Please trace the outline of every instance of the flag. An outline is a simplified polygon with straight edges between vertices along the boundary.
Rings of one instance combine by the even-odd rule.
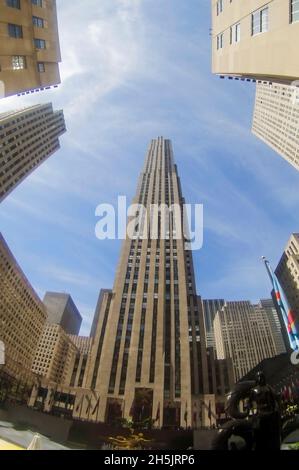
[[[159,402],[156,415],[156,421],[159,421],[160,419],[160,402]]]
[[[88,404],[86,408],[86,414],[88,414],[90,410],[91,406],[91,397],[90,397],[87,395],[85,395],[85,397],[87,401]]]
[[[186,407],[184,415],[184,421],[187,423],[188,414],[187,403],[186,401]]]
[[[209,401],[208,413],[208,417],[210,421],[212,417],[212,416],[211,401]]]
[[[129,414],[129,416],[133,418],[135,413],[135,399],[133,399]]]
[[[267,271],[271,280],[275,294],[276,300],[280,310],[287,332],[291,349],[295,350],[299,350],[299,332],[298,327],[296,323],[296,316],[294,312],[290,308],[288,302],[276,276],[271,267],[269,262],[263,257],[266,267]]]
[[[92,412],[92,416],[93,416],[99,407],[100,397],[99,395],[99,398],[98,398],[95,406]]]

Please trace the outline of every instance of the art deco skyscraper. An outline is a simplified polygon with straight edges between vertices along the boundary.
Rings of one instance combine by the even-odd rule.
[[[66,131],[63,113],[62,111],[53,112],[52,103],[29,107],[18,111],[0,113],[0,202],[24,179],[36,168],[53,153],[60,148],[59,137]]]
[[[0,0],[0,28],[1,32],[0,51],[0,97],[23,93],[28,93],[33,90],[37,91],[60,83],[59,62],[61,61],[55,0]]]
[[[113,422],[117,418],[133,416],[137,421],[152,417],[155,426],[192,426],[195,407],[201,424],[209,424],[208,409],[214,395],[208,395],[207,364],[202,307],[196,292],[191,251],[186,251],[184,239],[175,239],[172,219],[168,239],[157,239],[125,238],[113,289],[102,293],[101,303],[87,375],[83,388],[94,390],[100,397],[100,408],[96,418],[103,422]],[[170,141],[161,137],[151,142],[133,203],[140,204],[147,208],[152,204],[183,205],[184,201]],[[90,411],[92,407],[88,406],[88,411],[81,407],[80,418],[95,419]],[[157,225],[161,225],[160,214]]]
[[[256,95],[252,131],[255,135],[267,144],[298,170],[299,170],[299,88],[292,86],[275,83],[258,83],[256,87]]]

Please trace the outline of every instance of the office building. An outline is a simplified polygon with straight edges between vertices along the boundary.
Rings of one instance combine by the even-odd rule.
[[[248,301],[235,301],[226,303],[217,313],[214,320],[214,329],[216,345],[217,359],[224,359],[231,358],[233,365],[235,378],[237,382],[263,359],[273,357],[277,355],[277,351],[267,313],[260,305],[255,306]]]
[[[74,335],[67,335],[59,325],[47,325],[44,331],[44,334],[40,342],[34,363],[34,373],[38,376],[32,389],[28,405],[35,409],[70,419],[75,418],[80,419],[81,407],[83,410],[83,401],[91,400],[96,395],[90,390],[86,390],[82,388],[91,349],[92,340],[88,337],[82,337]],[[74,405],[77,399],[77,406]]]
[[[284,331],[285,327],[281,323],[274,303],[272,299],[261,299],[259,304],[262,309],[266,312],[270,325],[272,332],[273,339],[275,343],[277,354],[282,354],[286,352],[286,346],[284,336]]]
[[[52,154],[60,148],[59,138],[65,131],[65,124],[62,110],[54,112],[51,104],[43,104],[34,106],[17,111],[0,113],[0,202],[35,169]]]
[[[299,78],[299,67],[297,46],[299,33],[299,15],[298,0],[212,0],[212,69],[213,73],[223,76],[235,77],[243,79],[251,79],[289,84]]]
[[[258,83],[256,87],[256,95],[252,131],[255,135],[268,145],[281,156],[292,165],[295,169],[299,170],[299,88],[294,86],[285,85],[276,83]]]
[[[47,324],[43,332],[43,334],[38,344],[32,368],[32,370],[35,374],[48,380],[60,384],[70,384],[78,349],[60,325],[51,325]]]
[[[112,293],[111,289],[101,289],[99,295],[92,324],[90,332],[90,337],[93,338],[95,337],[97,325],[98,325],[100,312],[101,310],[102,303],[104,296],[105,293]]]
[[[211,348],[211,347],[215,348],[215,342],[213,326],[214,319],[217,312],[219,310],[223,307],[225,303],[224,299],[204,299],[203,302],[204,321],[206,342],[207,348]]]
[[[299,328],[299,233],[293,233],[290,238],[275,271],[275,273],[287,298],[289,305],[295,316],[298,330]]]
[[[44,306],[15,259],[4,239],[0,233],[0,340],[5,344],[5,365],[1,366],[0,377],[0,388],[10,379],[15,380],[19,383],[28,385],[32,384],[34,379],[31,370],[36,351],[37,346],[42,335],[44,326],[46,321],[46,312]]]
[[[48,317],[47,321],[51,324],[56,324],[60,325],[67,334],[74,335],[78,335],[79,333],[82,321],[82,318],[74,302],[69,294],[63,293],[50,292],[46,292],[43,301],[44,305],[45,305]]]
[[[61,60],[57,21],[56,0],[0,0],[0,29],[1,33],[0,52],[0,82],[2,90],[2,97],[42,90],[60,83],[59,64]]]
[[[81,405],[80,413],[81,419],[91,419],[110,423],[122,417],[127,418],[132,417],[139,422],[151,417],[156,427],[169,426],[194,426],[192,415],[195,405],[199,411],[198,419],[202,425],[209,425],[209,407],[215,407],[214,395],[208,395],[206,345],[204,331],[202,306],[197,297],[193,270],[192,253],[186,247],[178,226],[172,221],[168,239],[163,239],[160,229],[157,237],[141,237],[139,228],[147,226],[143,217],[136,228],[136,236],[128,237],[124,241],[112,291],[105,291],[102,296],[98,321],[93,340],[90,363],[83,388],[95,391],[96,395],[89,411],[96,406],[96,401],[100,396],[100,406],[98,412],[89,414]],[[181,207],[184,201],[170,141],[161,137],[151,142],[133,203],[139,203],[148,209],[153,203],[159,206],[163,203],[169,206],[176,203]],[[158,225],[161,229],[161,216],[158,214]],[[80,409],[79,402],[75,408]]]
[[[82,387],[83,385],[85,375],[87,368],[89,362],[92,344],[92,338],[88,337],[79,336],[73,335],[69,335],[70,339],[77,349],[77,353],[69,384],[71,388],[72,387]]]

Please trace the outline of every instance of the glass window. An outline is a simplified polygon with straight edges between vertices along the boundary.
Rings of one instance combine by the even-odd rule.
[[[20,9],[20,0],[6,0],[6,4],[8,7],[17,8],[15,9]]]
[[[27,68],[26,67],[26,57],[24,56],[13,56],[12,59],[12,66],[13,70],[18,70]]]
[[[42,39],[37,39],[36,37],[34,40],[35,47],[38,49],[46,49],[46,41]]]
[[[291,21],[292,23],[298,21],[299,21],[299,0],[291,0]]]
[[[234,25],[230,28],[230,42],[231,44],[235,43],[240,42],[241,34],[241,25],[242,24],[238,23]]]
[[[45,64],[43,62],[39,62],[38,65],[38,69],[39,73],[44,73],[45,71]]]
[[[255,35],[263,32],[267,32],[269,28],[269,8],[267,7],[253,13],[252,16],[252,35]]]
[[[33,16],[33,25],[37,27],[44,28],[44,19],[39,17]]]
[[[43,0],[31,0],[32,4],[40,7],[43,7]]]
[[[22,26],[14,24],[8,24],[8,32],[10,37],[18,38],[22,38],[23,36]]]
[[[223,48],[224,40],[224,35],[223,33],[219,33],[221,34],[217,35],[217,50],[221,49]]]

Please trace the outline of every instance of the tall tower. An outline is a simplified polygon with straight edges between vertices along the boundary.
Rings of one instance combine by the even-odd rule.
[[[287,85],[275,83],[258,83],[256,87],[256,95],[252,129],[253,134],[267,144],[299,171],[299,88]]]
[[[193,426],[194,408],[198,411],[197,419],[203,424],[207,416],[207,409],[212,398],[208,395],[207,364],[202,306],[201,301],[196,292],[191,251],[186,251],[185,240],[174,235],[174,218],[170,217],[169,238],[164,240],[159,234],[157,240],[151,237],[131,239],[128,235],[124,242],[112,291],[105,291],[102,295],[87,377],[83,386],[87,389],[92,389],[100,395],[100,407],[97,419],[103,422],[112,422],[122,417],[143,421],[148,418],[153,418],[155,427],[168,426]],[[150,144],[133,203],[143,205],[149,211],[151,205],[179,205],[182,209],[184,201],[170,140],[159,137]],[[160,212],[158,218],[158,228],[162,223]]]
[[[0,202],[22,181],[36,168],[53,153],[60,148],[59,137],[66,131],[63,111],[54,111],[51,103],[32,106],[16,111],[0,113]]]

